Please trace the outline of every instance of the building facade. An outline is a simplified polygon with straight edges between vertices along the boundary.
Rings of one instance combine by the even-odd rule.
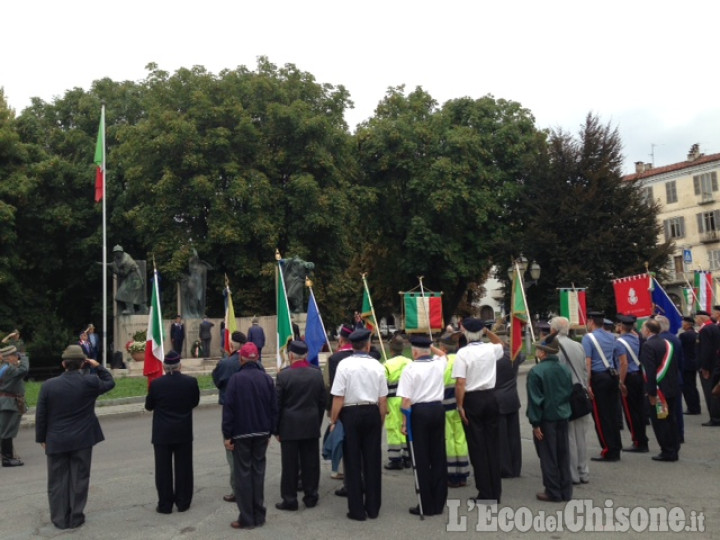
[[[693,309],[683,290],[693,285],[693,271],[698,270],[712,270],[713,297],[717,299],[717,280],[720,276],[720,192],[718,188],[718,177],[720,173],[720,154],[704,155],[700,152],[699,145],[695,144],[691,148],[686,161],[662,167],[654,167],[648,163],[636,162],[636,173],[623,177],[628,181],[639,180],[648,199],[657,201],[660,207],[658,220],[662,228],[660,241],[668,240],[674,243],[674,250],[669,269],[669,278],[663,286],[684,315]]]

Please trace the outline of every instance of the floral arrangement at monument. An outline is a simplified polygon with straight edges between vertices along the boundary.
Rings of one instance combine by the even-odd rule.
[[[133,359],[133,360],[140,361],[144,360],[144,356],[146,344],[146,331],[137,331],[133,336],[133,340],[128,342],[126,345],[126,349],[127,351]]]

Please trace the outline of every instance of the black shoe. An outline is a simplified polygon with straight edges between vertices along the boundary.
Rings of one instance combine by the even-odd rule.
[[[412,468],[412,462],[410,458],[403,458],[403,464],[404,468],[409,469],[407,468]]]
[[[649,450],[648,446],[631,446],[629,447],[623,448],[622,451],[626,452],[641,453],[645,453],[649,452]]]
[[[404,467],[402,461],[398,460],[393,460],[384,465],[385,470],[402,470]]]
[[[164,509],[159,506],[156,507],[156,511],[157,513],[166,514],[171,514],[172,512],[172,508],[168,509]]]
[[[318,497],[311,497],[309,498],[304,496],[303,501],[306,508],[313,508],[317,505],[318,501]]]
[[[2,466],[5,467],[12,467],[23,466],[24,462],[21,460],[17,458],[2,458]]]
[[[349,519],[359,521],[365,521],[366,519],[366,517],[364,516],[360,517],[356,516],[353,516],[349,511],[346,515]]]
[[[658,461],[669,462],[673,462],[678,461],[678,457],[672,457],[661,454],[654,456],[652,456],[652,460]]]
[[[601,462],[615,462],[620,461],[620,457],[619,456],[615,457],[599,456],[594,456],[590,458],[592,461]]]
[[[344,485],[340,488],[339,488],[334,492],[336,496],[343,497],[347,497],[347,490],[345,486]]]
[[[710,421],[700,424],[705,427],[711,427],[720,426],[720,422],[719,422],[711,420]],[[5,462],[3,459],[3,466],[5,466]]]
[[[411,507],[409,509],[409,513],[413,515],[420,515],[420,510],[419,505],[415,505],[417,506]]]
[[[231,494],[223,496],[223,500],[226,502],[232,503],[236,502],[236,497],[234,494]]]
[[[297,501],[293,506],[293,504],[282,501],[283,502],[276,503],[275,506],[279,510],[296,511],[298,510],[298,506]]]

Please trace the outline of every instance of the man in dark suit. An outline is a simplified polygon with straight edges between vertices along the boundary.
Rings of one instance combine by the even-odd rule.
[[[687,407],[685,414],[692,415],[701,415],[699,394],[697,388],[697,374],[698,368],[697,359],[697,343],[698,335],[694,328],[694,319],[691,317],[683,317],[682,328],[683,332],[678,335],[680,341],[683,349],[684,363],[682,377],[682,391]]]
[[[317,504],[320,467],[319,452],[320,429],[326,400],[326,394],[322,372],[307,361],[308,346],[302,341],[292,341],[288,346],[291,365],[277,374],[276,387],[278,406],[278,424],[276,436],[281,445],[281,461],[282,465],[281,484],[282,502],[276,503],[276,508],[283,510],[297,510],[298,471],[299,462],[304,493],[303,501],[306,507],[311,508]]]
[[[180,373],[180,355],[173,350],[164,357],[164,366],[165,376],[152,380],[146,400],[145,408],[153,412],[152,440],[155,458],[155,481],[158,497],[157,513],[171,514],[174,503],[180,513],[186,511],[191,503],[193,492],[193,477],[192,444],[193,439],[192,410],[198,405],[200,395],[197,379]]]
[[[695,317],[695,322],[699,326],[698,335],[698,352],[697,359],[700,369],[700,379],[710,419],[701,425],[708,427],[713,426],[720,426],[720,399],[712,395],[712,389],[720,379],[720,359],[717,354],[720,349],[720,327],[712,321],[707,311],[697,311]]]
[[[504,338],[503,357],[496,363],[496,375],[495,396],[498,403],[499,414],[498,419],[498,429],[501,452],[501,478],[508,478],[520,477],[522,462],[522,451],[520,433],[519,411],[521,404],[517,388],[517,380],[519,365],[525,361],[525,355],[520,352],[514,362],[511,360],[509,346]]]
[[[211,349],[210,351],[212,335],[211,331],[215,324],[207,319],[207,316],[204,316],[199,326],[199,339],[201,340],[202,344],[203,353],[201,354],[206,358],[211,356]]]
[[[185,327],[182,321],[181,315],[177,314],[175,321],[171,325],[170,332],[170,336],[173,350],[177,353],[181,355],[182,353],[182,349],[185,336]]]
[[[661,449],[661,453],[651,459],[658,461],[677,461],[680,443],[676,414],[677,403],[680,394],[678,373],[673,345],[667,340],[660,336],[661,326],[656,320],[648,319],[642,326],[642,335],[647,339],[640,350],[640,360],[646,375],[646,391],[650,405],[650,418],[659,445]]]
[[[41,386],[36,409],[36,441],[42,445],[47,456],[48,474],[48,494],[52,524],[61,529],[76,528],[85,522],[84,510],[87,500],[93,446],[105,439],[94,411],[97,397],[113,388],[115,384],[111,374],[95,360],[86,359],[79,345],[69,345],[62,354],[64,374],[48,380]],[[94,373],[83,374],[80,367],[87,366],[94,369]]]

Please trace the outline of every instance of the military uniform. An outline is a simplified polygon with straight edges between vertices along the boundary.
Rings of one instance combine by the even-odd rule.
[[[2,465],[6,467],[23,465],[22,461],[14,457],[13,440],[17,435],[22,414],[26,411],[20,409],[18,401],[24,405],[25,385],[23,380],[29,369],[29,362],[26,355],[11,357],[18,354],[15,346],[9,346],[0,350],[3,356],[3,361],[0,365],[1,374],[0,379],[0,439],[2,458]]]

